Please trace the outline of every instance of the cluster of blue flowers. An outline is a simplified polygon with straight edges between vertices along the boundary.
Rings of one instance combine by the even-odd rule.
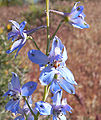
[[[62,41],[55,35],[53,39],[52,46],[50,51],[48,55],[46,55],[39,50],[40,49],[37,50],[33,49],[28,52],[28,57],[30,61],[34,63],[39,65],[41,73],[40,74],[39,79],[40,83],[46,87],[47,87],[47,89],[44,95],[46,98],[49,91],[48,90],[53,94],[52,101],[54,102],[51,104],[47,103],[44,99],[35,103],[35,107],[33,109],[32,106],[32,95],[35,90],[37,87],[37,83],[32,81],[30,81],[26,83],[21,87],[20,86],[19,78],[17,74],[13,72],[12,73],[12,77],[11,81],[8,86],[8,91],[3,95],[5,98],[10,95],[10,101],[6,104],[5,108],[7,111],[11,111],[13,113],[18,114],[15,120],[37,120],[39,115],[48,115],[53,116],[53,120],[66,120],[66,116],[65,116],[67,111],[71,113],[72,108],[67,103],[67,101],[65,97],[61,102],[62,96],[63,89],[64,90],[71,94],[75,94],[75,85],[77,85],[77,84],[71,71],[66,67],[66,63],[65,63],[68,58],[66,48],[62,43]],[[7,51],[8,54],[11,53],[17,49],[17,52],[15,56],[15,58],[22,47],[23,47],[26,42],[28,38],[27,36],[33,33],[41,28],[46,28],[46,26],[41,26],[37,28],[29,30],[30,31],[24,30],[26,23],[24,20],[20,25],[16,22],[12,20],[9,21],[13,24],[12,29],[12,30],[8,35],[8,40],[12,39],[13,44],[10,50]],[[89,26],[84,20],[85,15],[83,12],[83,6],[77,6],[78,1],[74,6],[70,13],[65,13],[53,10],[49,11],[63,16],[64,20],[68,20],[68,23],[72,25],[74,27],[82,29],[84,28],[88,28]],[[20,102],[23,98],[25,101],[24,107],[20,107]]]

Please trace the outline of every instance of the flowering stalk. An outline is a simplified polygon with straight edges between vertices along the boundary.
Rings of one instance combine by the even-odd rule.
[[[49,27],[49,0],[46,0],[46,15],[47,27],[47,44],[46,55],[48,55],[49,48],[50,44],[50,40]]]
[[[47,28],[47,42],[46,55],[48,55],[50,43],[50,39],[49,28],[49,0],[46,0],[46,14]],[[47,85],[46,87],[45,85],[44,90],[43,101],[45,102],[48,95],[49,90]],[[38,116],[40,115],[39,111],[36,116],[38,120]]]
[[[49,27],[49,0],[46,0],[46,14],[47,28],[47,44],[46,55],[48,55],[49,48],[50,44],[50,40]],[[43,101],[46,101],[46,99],[48,95],[47,96],[48,89],[47,91],[48,87],[46,85],[44,88],[44,92]]]

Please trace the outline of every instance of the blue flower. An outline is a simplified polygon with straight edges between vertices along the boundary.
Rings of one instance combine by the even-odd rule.
[[[27,115],[27,119],[30,120],[34,120],[34,116],[31,114],[30,110],[27,105],[25,101],[24,107],[23,105],[23,108],[19,108],[18,113],[21,114],[14,119],[15,120],[25,120],[25,113]],[[32,97],[30,96],[27,101],[28,101],[29,104],[32,109]]]
[[[64,17],[67,22],[68,20],[68,23],[72,25],[74,27],[82,29],[85,28],[89,28],[89,25],[85,22],[84,17],[85,19],[85,14],[83,12],[84,7],[82,6],[78,6],[77,8],[77,4],[80,2],[76,2],[72,9],[70,13],[66,13],[54,10],[51,10],[49,11],[60,15]]]
[[[48,66],[44,68],[41,73],[39,79],[42,85],[47,85],[51,83],[50,88],[52,92],[54,92],[59,89],[60,89],[60,86],[66,91],[72,94],[75,94],[75,89],[73,85],[77,85],[77,84],[74,79],[74,77],[72,73],[66,66],[65,61],[66,61],[68,57],[67,56],[66,48],[65,47],[62,43],[60,39],[56,36],[55,37],[53,40],[51,51],[50,50],[49,56],[46,56],[45,54],[38,50],[31,50],[28,52],[28,56],[31,61],[35,63],[40,65],[40,66],[44,65],[42,66]]]
[[[69,23],[74,27],[82,29],[85,28],[89,28],[89,25],[85,22],[84,17],[85,19],[85,14],[83,12],[84,7],[82,6],[78,6],[77,8],[77,4],[80,2],[76,2],[74,6],[71,11],[72,12],[67,15]]]
[[[8,32],[8,40],[11,39],[12,39],[12,42],[14,42],[11,48],[9,48],[11,49],[7,51],[8,54],[13,52],[14,50],[18,49],[16,54],[15,57],[16,59],[16,57],[18,54],[18,53],[20,50],[24,45],[26,43],[27,35],[29,35],[33,33],[42,28],[46,28],[46,26],[40,26],[36,28],[29,30],[30,31],[24,30],[26,23],[26,21],[24,21],[20,24],[13,20],[9,20],[10,23],[11,21],[12,25],[13,23],[12,30],[9,34]]]
[[[71,113],[72,108],[67,104],[66,99],[63,99],[61,103],[62,93],[62,91],[60,90],[58,91],[54,94],[54,95],[52,99],[53,99],[53,105],[50,104],[42,101],[40,101],[36,103],[35,102],[35,107],[37,111],[39,111],[41,115],[53,115],[53,120],[57,120],[61,119],[62,120],[66,120],[65,114],[66,116],[66,111],[70,112]]]
[[[26,21],[24,21],[19,25],[16,21],[10,20],[8,21],[10,22],[14,25],[12,26],[12,30],[9,34],[8,32],[8,41],[11,37],[12,38],[12,42],[14,42],[12,46],[10,50],[7,51],[8,54],[13,52],[14,50],[18,49],[15,58],[18,54],[18,53],[20,50],[24,45],[26,43],[27,35],[24,31],[25,25],[26,25]],[[16,40],[15,43],[14,40]],[[15,39],[19,39],[17,40]]]
[[[5,109],[12,112],[16,114],[18,112],[20,100],[21,100],[22,96],[28,96],[32,95],[32,94],[36,88],[37,87],[37,83],[32,81],[30,81],[26,83],[22,86],[22,89],[20,86],[19,78],[17,74],[13,72],[12,73],[12,79],[10,84],[9,82],[8,88],[9,90],[2,96],[8,97],[6,96],[10,96],[13,98],[6,104]]]

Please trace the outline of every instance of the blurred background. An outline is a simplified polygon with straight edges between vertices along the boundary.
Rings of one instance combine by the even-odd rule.
[[[101,0],[82,0],[80,4],[84,6],[84,12],[86,15],[85,21],[90,25],[90,29],[84,29],[82,30],[74,28],[67,23],[63,23],[56,35],[61,39],[63,43],[66,47],[68,54],[68,59],[66,62],[67,66],[73,73],[78,84],[76,87],[76,95],[71,95],[65,92],[64,92],[63,96],[67,98],[68,104],[72,106],[73,109],[72,114],[68,114],[67,117],[70,120],[101,120]],[[39,74],[39,67],[33,63],[28,60],[27,52],[31,49],[36,49],[32,41],[28,40],[24,47],[21,50],[19,54],[15,60],[15,51],[7,56],[6,52],[10,47],[12,42],[7,40],[7,35],[11,28],[11,24],[7,20],[14,20],[20,23],[23,21],[27,21],[26,28],[24,29],[28,30],[36,27],[42,25],[46,25],[45,4],[45,0],[0,0],[0,120],[14,120],[14,115],[9,112],[5,112],[5,108],[4,107],[8,100],[7,98],[4,102],[4,98],[1,97],[7,90],[8,84],[11,80],[12,75],[11,72],[16,72],[19,76],[21,84],[22,86],[26,82],[32,80],[38,82],[38,86],[37,90],[33,94],[33,100],[34,102],[42,100],[43,91],[43,87],[38,80]],[[66,12],[69,12],[72,8],[75,2],[74,0],[50,0],[50,9],[53,9]],[[46,30],[44,29],[32,34],[32,36],[35,40],[40,48],[45,54],[46,44]],[[61,20],[61,17],[56,15],[50,14],[50,34],[52,35],[56,29],[58,25]],[[47,100],[50,101],[51,93]]]

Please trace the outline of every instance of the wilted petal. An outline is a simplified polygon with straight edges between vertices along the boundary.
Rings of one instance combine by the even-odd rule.
[[[43,53],[39,50],[35,50],[33,49],[29,51],[28,54],[29,59],[34,63],[39,64],[47,64],[49,61],[48,57]]]
[[[53,80],[55,73],[55,68],[51,66],[48,66],[44,69],[43,69],[41,73],[40,74],[40,75],[39,79],[42,85],[47,85]]]
[[[22,86],[21,93],[22,96],[28,96],[32,95],[32,94],[35,90],[37,86],[37,83],[32,81],[30,81],[26,83]]]
[[[52,106],[48,103],[41,101],[36,103],[35,102],[35,107],[37,111],[39,111],[41,115],[51,115],[51,112]]]

